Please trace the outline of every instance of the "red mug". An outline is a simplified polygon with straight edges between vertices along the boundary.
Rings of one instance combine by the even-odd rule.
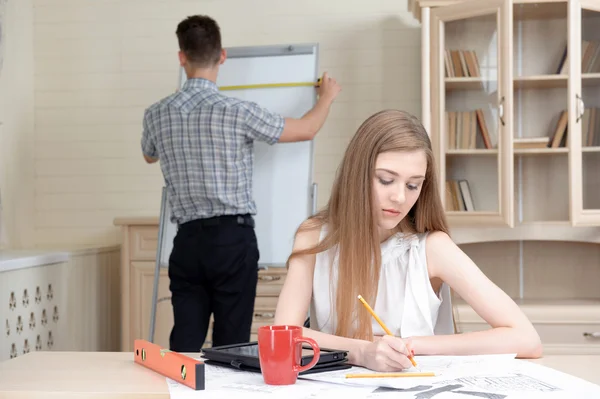
[[[258,334],[258,342],[259,358],[261,370],[265,383],[269,385],[290,385],[295,383],[299,373],[310,369],[318,362],[320,355],[320,350],[318,345],[313,339],[302,336],[303,327],[284,325],[266,326],[259,327]],[[313,358],[306,366],[301,366],[302,348],[302,343],[307,343],[313,348]]]

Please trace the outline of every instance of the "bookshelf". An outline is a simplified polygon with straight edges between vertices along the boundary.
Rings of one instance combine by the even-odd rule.
[[[515,0],[444,1],[440,0],[412,0],[408,6],[420,20],[425,12],[423,28],[423,120],[431,136],[440,172],[440,184],[447,189],[443,199],[450,225],[459,227],[484,226],[489,227],[526,228],[525,224],[537,223],[567,226],[600,226],[600,177],[593,173],[600,168],[600,0],[543,1]]]
[[[422,67],[422,120],[431,137],[439,172],[439,184],[446,189],[442,197],[453,238],[491,279],[525,307],[532,303],[548,315],[562,305],[575,312],[584,308],[580,301],[587,301],[596,318],[600,312],[600,219],[600,71],[600,0],[408,0],[409,9],[421,23]]]

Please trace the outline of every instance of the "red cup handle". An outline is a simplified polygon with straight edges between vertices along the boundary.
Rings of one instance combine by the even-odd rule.
[[[313,351],[313,358],[310,363],[305,366],[295,365],[294,367],[294,371],[299,373],[310,369],[315,366],[318,361],[320,357],[320,350],[316,341],[311,338],[305,337],[300,337],[295,339],[294,340],[295,344],[300,344],[303,342],[308,343],[312,347]]]

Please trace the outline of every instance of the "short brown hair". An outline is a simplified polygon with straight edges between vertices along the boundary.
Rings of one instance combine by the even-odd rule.
[[[220,29],[216,21],[209,17],[204,15],[194,15],[186,18],[178,24],[176,32],[180,49],[186,56],[189,61],[199,67],[209,67],[214,65],[219,61],[222,48]]]

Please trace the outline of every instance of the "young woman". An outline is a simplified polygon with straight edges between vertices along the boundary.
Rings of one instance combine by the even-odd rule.
[[[395,110],[377,112],[363,123],[349,144],[335,180],[329,202],[325,209],[302,224],[296,235],[293,251],[288,261],[288,273],[278,301],[274,324],[302,325],[310,308],[310,329],[304,328],[304,335],[313,338],[323,347],[348,350],[350,363],[379,371],[392,371],[412,367],[408,355],[452,355],[516,353],[518,357],[538,358],[542,352],[540,339],[535,329],[513,300],[486,277],[467,255],[451,240],[441,202],[435,163],[429,138],[421,123],[412,115]],[[459,294],[492,328],[484,331],[454,334],[450,288]],[[359,300],[359,294],[367,301],[394,335],[387,335]]]

